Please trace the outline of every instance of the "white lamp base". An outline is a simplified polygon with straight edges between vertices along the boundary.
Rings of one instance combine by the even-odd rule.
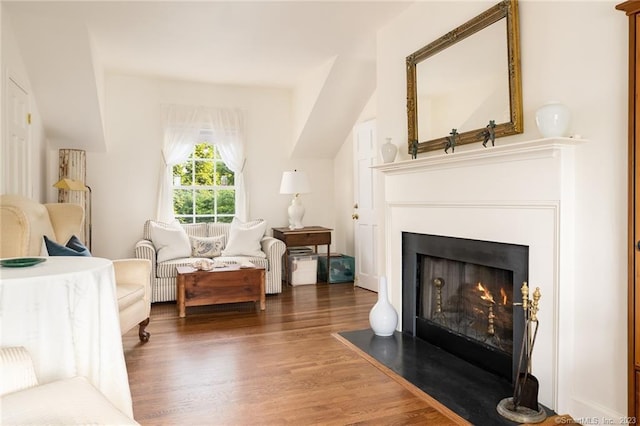
[[[304,227],[302,224],[302,219],[305,213],[305,209],[298,198],[298,193],[293,198],[291,204],[288,208],[289,224],[289,229],[300,229]]]

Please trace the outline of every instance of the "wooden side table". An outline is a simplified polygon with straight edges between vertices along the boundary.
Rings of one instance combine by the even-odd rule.
[[[329,279],[330,259],[331,229],[318,226],[310,226],[299,229],[291,229],[287,227],[279,228],[272,228],[274,238],[278,239],[284,242],[286,246],[285,257],[285,277],[288,277],[288,273],[289,247],[308,246],[314,246],[316,254],[318,251],[318,245],[327,245],[327,279]]]

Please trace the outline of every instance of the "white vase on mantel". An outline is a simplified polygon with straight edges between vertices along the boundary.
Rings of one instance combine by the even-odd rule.
[[[389,301],[386,277],[380,277],[379,281],[378,296],[378,300],[371,310],[369,316],[370,325],[375,335],[383,337],[392,336],[396,329],[398,322],[398,315],[394,308]]]
[[[397,146],[392,143],[392,138],[386,138],[386,142],[381,147],[381,152],[384,163],[390,163],[394,161],[396,157],[397,153]]]
[[[536,110],[536,124],[540,133],[544,138],[561,137],[567,136],[570,118],[570,110],[562,103],[555,101],[551,101]]]

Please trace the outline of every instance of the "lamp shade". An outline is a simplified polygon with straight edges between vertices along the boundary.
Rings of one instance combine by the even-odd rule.
[[[89,191],[89,188],[85,184],[80,181],[75,180],[68,178],[61,179],[53,185],[56,188],[64,190],[81,191]]]
[[[308,179],[306,173],[299,171],[296,170],[292,171],[287,171],[283,172],[280,189],[280,194],[291,194],[310,193],[310,187]]]

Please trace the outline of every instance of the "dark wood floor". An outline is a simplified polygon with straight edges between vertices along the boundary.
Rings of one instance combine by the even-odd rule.
[[[368,312],[376,301],[376,294],[347,284],[319,284],[309,286],[287,287],[283,294],[267,296],[267,311],[259,312],[252,303],[205,307],[188,308],[186,318],[179,319],[174,303],[154,304],[148,329],[153,334],[148,344],[139,344],[135,330],[126,334],[123,340],[136,420],[143,425],[238,425],[315,424],[332,425],[353,424],[400,425],[415,424],[446,425],[462,424],[461,420],[438,411],[422,393],[382,371],[335,337],[336,332],[368,328]]]

